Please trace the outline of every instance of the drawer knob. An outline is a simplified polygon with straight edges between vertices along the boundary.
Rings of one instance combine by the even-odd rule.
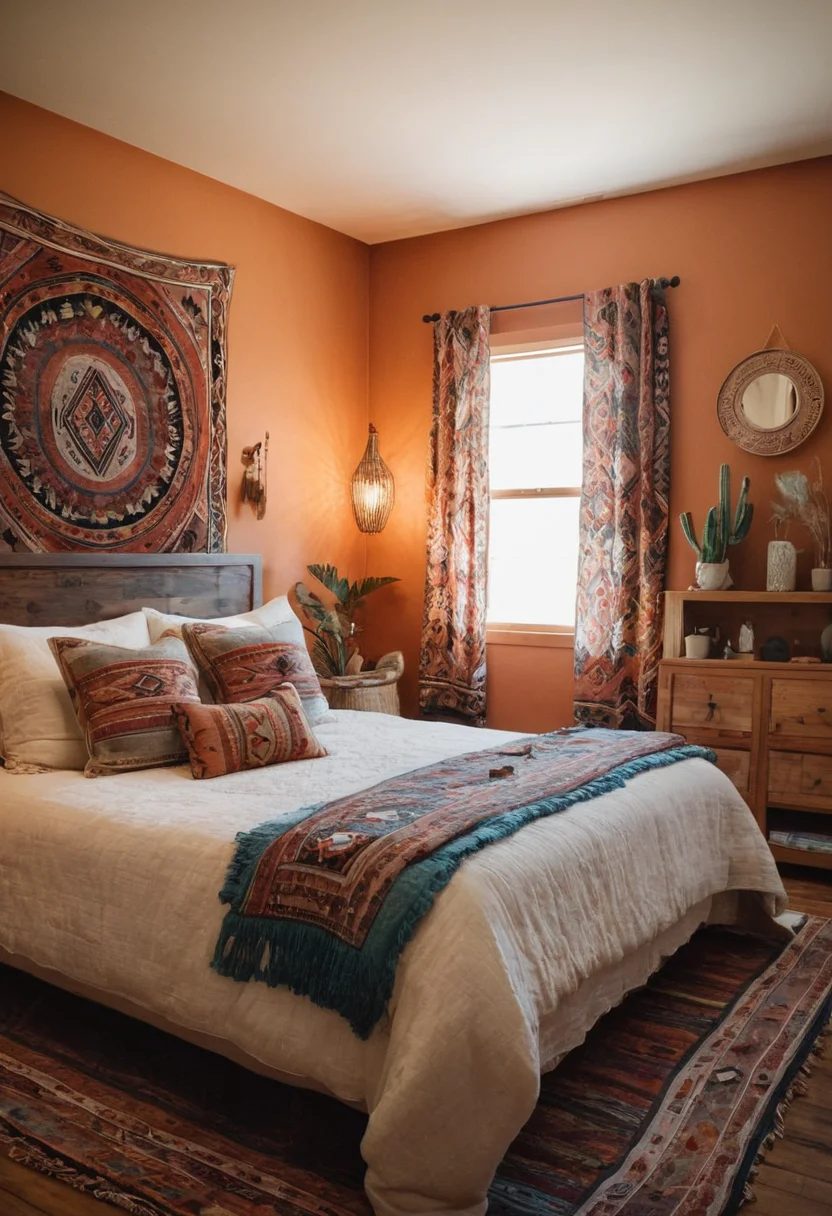
[[[718,703],[712,699],[708,699],[707,706],[708,712],[706,717],[706,721],[710,721],[714,719],[715,712],[718,708]]]
[[[818,777],[813,781],[813,788],[819,786],[822,782],[822,778]]]

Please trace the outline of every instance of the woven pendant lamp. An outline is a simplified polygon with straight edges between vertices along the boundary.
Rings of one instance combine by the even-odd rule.
[[[351,496],[354,515],[358,528],[365,533],[380,533],[386,525],[394,503],[395,495],[393,475],[378,453],[378,432],[370,423],[368,441],[364,454],[353,475],[351,483]]]

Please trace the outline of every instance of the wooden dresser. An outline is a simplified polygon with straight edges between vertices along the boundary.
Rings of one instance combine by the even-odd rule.
[[[661,662],[657,728],[682,734],[690,742],[712,747],[719,765],[747,801],[767,839],[771,831],[815,833],[832,837],[832,664],[759,661],[760,645],[773,634],[786,640],[792,654],[820,656],[820,633],[832,620],[832,593],[797,593],[693,592],[666,592],[665,605],[664,658]],[[685,659],[684,636],[703,626],[718,626],[721,637],[708,660]],[[776,860],[832,869],[832,854],[769,843]],[[748,620],[755,630],[754,660],[720,658],[727,639],[737,646],[739,626]]]

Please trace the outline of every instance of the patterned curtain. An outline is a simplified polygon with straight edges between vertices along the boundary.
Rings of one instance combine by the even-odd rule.
[[[480,725],[485,717],[487,540],[489,493],[487,458],[490,390],[489,337],[490,311],[486,305],[442,315],[434,324],[434,366],[433,421],[430,444],[426,588],[420,666],[420,707],[422,712],[461,717]]]
[[[654,728],[661,640],[662,606],[668,538],[668,506],[670,473],[668,320],[663,287],[650,279],[589,293],[585,299],[584,451],[575,650],[575,717],[578,722],[632,729]]]

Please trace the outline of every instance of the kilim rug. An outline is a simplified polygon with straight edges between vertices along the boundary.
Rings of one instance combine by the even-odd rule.
[[[739,1207],[757,1157],[782,1127],[782,1114],[802,1080],[830,1014],[832,986],[832,920],[811,918],[785,947],[715,929],[701,930],[641,989],[599,1022],[585,1043],[544,1079],[537,1109],[506,1155],[490,1193],[489,1213],[510,1216],[712,1216]],[[140,1216],[268,1216],[370,1216],[359,1148],[366,1118],[326,1097],[276,1084],[137,1022],[66,994],[10,969],[0,967],[0,1148],[13,1158]]]

